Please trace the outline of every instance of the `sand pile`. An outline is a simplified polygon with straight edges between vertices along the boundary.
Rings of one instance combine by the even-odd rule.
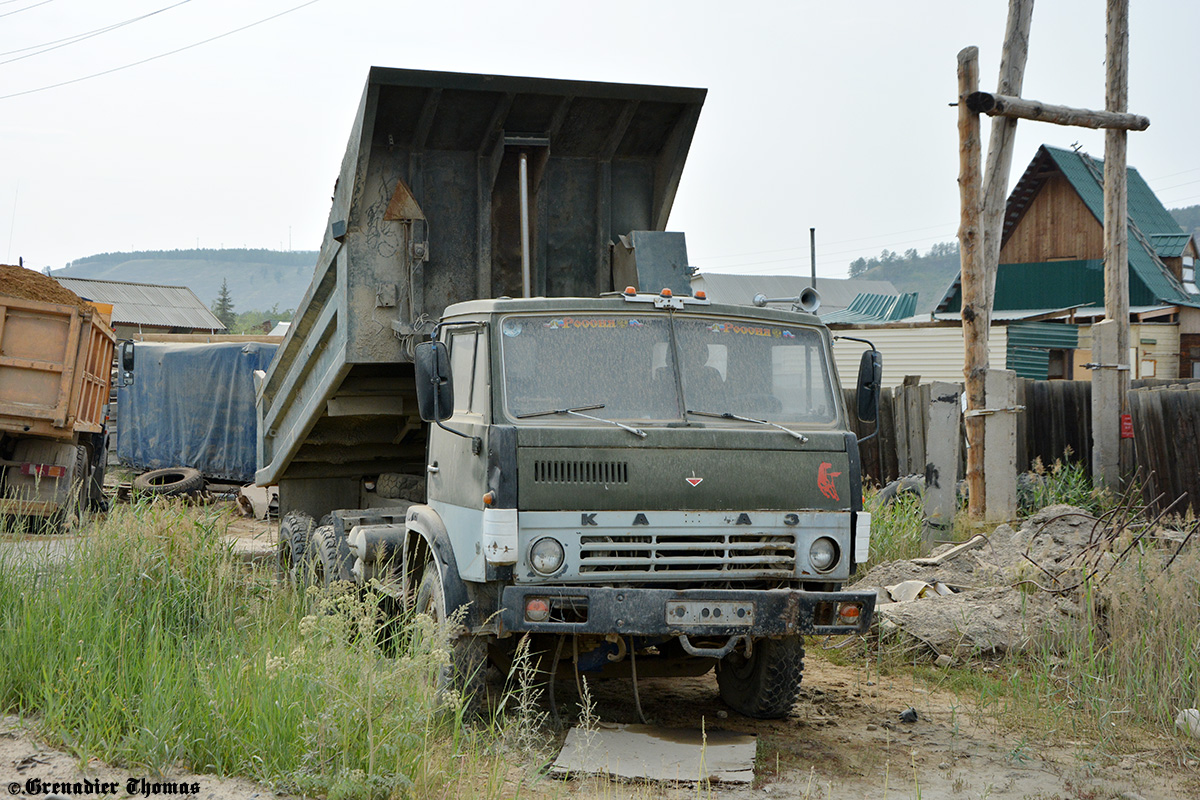
[[[9,265],[0,265],[0,296],[67,305],[74,305],[84,310],[93,308],[73,292],[60,285],[57,281],[50,277],[19,266]]]

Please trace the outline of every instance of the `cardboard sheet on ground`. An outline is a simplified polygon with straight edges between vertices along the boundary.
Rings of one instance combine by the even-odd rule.
[[[569,730],[563,748],[551,768],[551,774],[604,774],[619,778],[664,781],[694,782],[706,778],[714,782],[735,783],[752,783],[754,775],[756,736],[709,729],[703,735],[700,728],[668,728],[650,725],[627,724],[600,724],[589,739],[577,726]]]

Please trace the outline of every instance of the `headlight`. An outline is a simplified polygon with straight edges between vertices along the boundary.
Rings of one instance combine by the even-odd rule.
[[[825,572],[832,568],[838,561],[838,548],[836,543],[828,537],[821,537],[814,541],[810,547],[809,560],[814,569],[820,572]]]
[[[543,575],[552,575],[562,567],[565,556],[563,546],[556,540],[548,537],[540,539],[531,546],[529,553],[529,561],[534,570]]]

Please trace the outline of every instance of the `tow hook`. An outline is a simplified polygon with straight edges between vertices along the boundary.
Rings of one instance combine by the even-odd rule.
[[[719,659],[723,658],[735,649],[739,640],[745,640],[747,653],[748,656],[752,647],[749,636],[739,635],[730,636],[725,645],[718,648],[697,647],[691,644],[687,634],[679,634],[679,640],[685,652],[693,656],[714,658]]]

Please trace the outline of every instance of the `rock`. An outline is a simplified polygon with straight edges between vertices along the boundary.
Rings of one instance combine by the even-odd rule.
[[[954,662],[953,657],[948,654],[940,654],[935,661],[935,665],[939,667],[946,668],[952,666]]]
[[[911,707],[900,713],[900,721],[907,724],[914,724],[918,719],[918,715],[915,709]]]
[[[728,712],[724,710],[718,710],[717,713],[718,718],[723,719],[728,718]]]
[[[866,730],[869,731],[876,731],[878,728],[878,726],[874,724],[867,724],[866,726]]]
[[[1187,734],[1195,738],[1200,738],[1200,710],[1193,708],[1181,710],[1177,716],[1175,722],[1176,727],[1182,732]]]

